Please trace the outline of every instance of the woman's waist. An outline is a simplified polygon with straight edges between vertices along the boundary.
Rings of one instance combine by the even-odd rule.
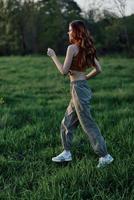
[[[84,77],[85,75],[85,70],[84,72],[73,70],[69,70],[69,76],[72,77]]]
[[[69,77],[71,81],[76,80],[82,80],[86,79],[86,76],[84,72],[76,71],[74,70],[70,70],[69,73]]]

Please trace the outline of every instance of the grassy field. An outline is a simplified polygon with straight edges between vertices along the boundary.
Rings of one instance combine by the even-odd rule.
[[[70,99],[70,91],[69,78],[62,76],[52,62],[48,57],[0,57],[0,153],[0,199],[3,200],[65,200],[134,200],[134,136],[132,131],[134,127],[133,114],[133,101],[134,85],[133,78],[134,59],[118,58],[111,58],[109,57],[101,58],[103,73],[88,81],[89,85],[93,92],[91,111],[93,116],[98,124],[106,141],[109,152],[115,159],[111,165],[103,169],[97,169],[98,157],[94,153],[91,147],[87,136],[79,125],[74,135],[72,151],[73,155],[73,161],[67,164],[60,164],[52,163],[51,158],[62,151],[60,136],[60,124]]]

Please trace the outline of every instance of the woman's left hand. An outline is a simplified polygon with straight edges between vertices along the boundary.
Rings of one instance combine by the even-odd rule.
[[[69,75],[74,75],[74,74],[70,69],[69,71]]]
[[[56,55],[54,50],[50,48],[48,48],[47,53],[48,56],[52,57]]]

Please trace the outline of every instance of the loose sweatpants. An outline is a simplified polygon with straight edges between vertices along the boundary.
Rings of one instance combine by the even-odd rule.
[[[92,97],[92,92],[88,85],[87,80],[78,80],[70,82],[70,85],[71,99],[68,106],[63,119],[61,123],[60,131],[63,148],[66,150],[70,150],[72,145],[73,133],[76,128],[80,124],[83,130],[88,136],[91,145],[95,153],[100,157],[107,155],[107,149],[103,136],[102,136],[98,126],[92,117],[90,111],[90,101]]]

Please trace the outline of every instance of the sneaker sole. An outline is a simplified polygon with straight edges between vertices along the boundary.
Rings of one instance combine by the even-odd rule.
[[[53,157],[52,160],[54,162],[65,162],[72,161],[72,158],[68,159],[59,160],[55,160]]]

